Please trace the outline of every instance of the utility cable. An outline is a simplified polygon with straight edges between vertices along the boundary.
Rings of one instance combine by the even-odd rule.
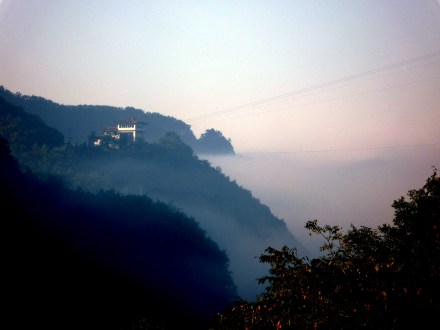
[[[309,87],[304,88],[287,93],[267,98],[262,99],[252,102],[236,106],[194,117],[185,120],[183,121],[188,122],[198,120],[221,115],[242,109],[285,98],[295,95],[304,93],[312,91],[333,85],[342,83],[377,73],[384,71],[394,69],[406,65],[435,57],[440,56],[440,50],[432,53],[427,54],[414,58],[409,59],[389,65],[374,69],[364,72],[353,75],[348,76],[331,81],[322,83]]]

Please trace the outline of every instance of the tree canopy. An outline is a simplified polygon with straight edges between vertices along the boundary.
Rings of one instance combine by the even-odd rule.
[[[8,128],[9,120],[0,121],[0,133],[5,132],[4,136],[10,143],[12,153],[18,162],[22,170],[31,172],[43,180],[54,175],[71,189],[82,189],[93,192],[113,190],[123,194],[140,195],[171,204],[195,220],[229,257],[233,279],[241,295],[252,299],[263,290],[254,279],[265,274],[267,268],[254,257],[260,253],[268,246],[280,247],[284,244],[299,246],[299,243],[288,229],[284,221],[273,215],[270,209],[253,196],[252,192],[242,187],[221,172],[221,168],[215,168],[206,160],[201,160],[190,146],[184,142],[180,133],[170,131],[154,142],[143,141],[118,148],[98,148],[93,145],[68,143],[52,147],[48,144],[36,143],[30,144],[21,142],[27,134],[28,128],[33,132],[33,136],[45,136],[45,131],[50,128],[41,121],[41,125],[30,125],[22,127],[19,123],[25,123],[26,112],[6,102],[4,107],[0,109],[0,119],[4,113],[13,113],[18,122],[12,130]],[[85,116],[82,121],[88,123],[89,117]],[[246,236],[246,244],[242,244]]]
[[[308,221],[305,227],[309,230],[311,235],[320,235],[325,239],[321,249],[324,254],[320,257],[309,260],[307,257],[299,258],[296,249],[285,246],[281,249],[267,248],[260,257],[260,261],[270,265],[269,275],[259,279],[259,283],[268,283],[266,290],[255,302],[250,303],[245,300],[238,301],[228,310],[219,316],[218,329],[404,329],[417,327],[428,328],[440,311],[440,179],[435,169],[422,188],[408,191],[408,198],[402,197],[392,203],[395,213],[392,225],[385,224],[374,229],[365,226],[357,227],[352,225],[345,231],[338,226],[320,226],[317,220]]]
[[[201,153],[216,154],[234,154],[234,150],[230,139],[226,139],[220,131],[213,129],[208,129],[201,135],[198,141],[199,147],[198,145],[197,151]]]
[[[21,107],[27,113],[36,115],[48,125],[56,129],[63,134],[67,141],[75,145],[87,142],[91,132],[100,134],[102,130],[114,121],[122,120],[128,117],[133,117],[147,124],[143,133],[144,141],[152,143],[156,142],[169,132],[177,133],[183,142],[189,146],[197,153],[235,154],[230,140],[226,139],[221,132],[213,129],[208,130],[198,139],[194,136],[191,126],[179,119],[154,112],[150,112],[130,107],[121,108],[121,107],[98,105],[65,105],[57,103],[39,96],[30,96],[12,92],[0,85],[0,97],[11,104]]]
[[[196,221],[170,205],[140,195],[126,195],[110,190],[101,190],[96,193],[67,189],[57,178],[49,177],[44,181],[29,172],[23,173],[12,155],[6,140],[0,136],[0,200],[5,211],[2,218],[2,229],[5,234],[1,242],[2,273],[3,279],[2,297],[5,316],[0,324],[12,324],[21,329],[33,327],[47,329],[133,329],[137,322],[143,323],[135,329],[155,327],[205,329],[200,327],[207,323],[215,313],[232,303],[236,297],[236,288],[229,270],[229,260],[226,254],[200,227]]]

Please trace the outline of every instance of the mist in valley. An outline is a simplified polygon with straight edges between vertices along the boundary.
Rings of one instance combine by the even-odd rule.
[[[170,300],[199,309],[191,302],[196,300],[211,313],[204,291],[226,303],[234,296],[254,302],[266,288],[257,280],[269,275],[270,265],[259,261],[267,248],[297,247],[299,256],[320,257],[323,237],[310,236],[304,225],[315,218],[322,225],[375,227],[393,223],[393,202],[413,189],[420,189],[435,169],[440,169],[440,0],[395,1],[245,1],[241,2],[169,1],[88,1],[0,0],[0,111],[0,129],[19,165],[25,165],[39,179],[53,176],[69,189],[52,196],[20,186],[4,171],[12,214],[25,213],[30,221],[52,219],[74,243],[84,243],[84,235],[93,232],[75,265],[81,275],[92,251],[111,266],[143,278],[157,289],[160,282]],[[120,296],[112,276],[104,277],[101,268],[92,268],[96,281],[77,282],[80,291],[70,284],[76,280],[69,259],[63,259],[65,251],[29,226],[24,235],[20,216],[20,221],[5,221],[15,235],[7,235],[12,248],[22,240],[24,248],[10,258],[10,278],[23,288],[19,295],[12,285],[8,297],[33,301],[28,311],[65,322],[78,312],[73,304],[66,314],[57,315],[38,300],[52,288],[55,299],[46,299],[64,309],[57,299],[59,291],[69,304],[78,294],[101,322],[88,291],[97,296],[109,325],[119,311],[144,300],[135,285],[130,293],[121,281]],[[109,124],[129,116],[144,124],[142,143],[124,144],[113,141],[103,149],[93,142]],[[45,274],[57,274],[58,259],[66,264],[66,277],[55,278],[64,292]],[[40,281],[28,282],[27,277],[38,269],[42,258],[46,261]],[[27,310],[12,304],[14,322],[27,315]],[[341,315],[333,295],[329,297],[332,307]],[[112,300],[94,290],[100,285]],[[173,318],[164,306],[164,319]],[[167,280],[182,294],[177,296]]]
[[[181,158],[168,154],[155,154],[119,157],[116,152],[113,156],[95,155],[91,154],[76,162],[71,171],[78,174],[74,176],[65,176],[66,184],[73,189],[79,188],[94,192],[109,190],[115,190],[125,195],[142,195],[167,204],[194,219],[206,233],[229,258],[229,268],[239,296],[252,301],[264,290],[265,286],[259,284],[258,279],[268,274],[269,265],[260,262],[259,257],[268,247],[279,248],[285,245],[296,246],[302,255],[306,255],[307,251],[289,230],[284,222],[273,214],[267,205],[258,201],[251,190],[235,181],[220,168],[215,166],[208,161],[193,157],[190,148],[189,153]]]
[[[394,210],[391,206],[394,200],[407,195],[408,190],[420,188],[432,173],[433,167],[440,168],[440,145],[433,145],[371,150],[352,150],[287,153],[260,153],[239,154],[235,156],[200,156],[209,160],[213,165],[221,168],[225,174],[252,191],[253,195],[270,208],[274,215],[284,220],[292,234],[302,243],[309,255],[313,257],[320,254],[321,238],[310,235],[304,227],[307,220],[318,219],[320,224],[336,225],[346,228],[351,224],[358,226],[376,227],[386,223],[392,223]]]

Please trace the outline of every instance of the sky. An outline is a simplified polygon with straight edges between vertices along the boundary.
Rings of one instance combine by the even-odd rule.
[[[284,218],[312,218],[316,205],[306,208],[306,198],[312,196],[337,211],[330,219],[345,218],[346,200],[361,188],[364,198],[374,197],[367,203],[352,209],[364,213],[365,217],[389,215],[391,202],[430,174],[432,165],[439,166],[440,140],[440,0],[336,0],[220,1],[62,0],[0,0],[0,84],[13,92],[41,96],[59,103],[73,105],[84,104],[130,106],[180,119],[189,124],[197,137],[207,129],[214,128],[230,139],[239,158],[215,160],[229,174],[251,189]],[[330,210],[323,207],[318,216],[331,215]],[[387,212],[378,214],[370,212],[387,207]],[[380,197],[384,206],[373,207]],[[363,179],[369,174],[374,180]]]
[[[181,119],[190,124],[197,137],[210,127],[219,130],[231,140],[237,152],[305,151],[427,144],[440,142],[439,124],[440,58],[440,4],[434,0],[382,0],[210,1],[37,0],[2,0],[0,4],[0,84],[17,93],[41,96],[63,104],[104,104],[124,107],[131,106]]]

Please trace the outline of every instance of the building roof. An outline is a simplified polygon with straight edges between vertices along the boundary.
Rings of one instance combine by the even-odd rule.
[[[137,119],[132,117],[128,117],[128,118],[121,120],[115,121],[115,124],[119,125],[124,124],[131,124],[129,125],[137,124],[141,124],[145,125],[146,123],[142,121],[137,120]]]

